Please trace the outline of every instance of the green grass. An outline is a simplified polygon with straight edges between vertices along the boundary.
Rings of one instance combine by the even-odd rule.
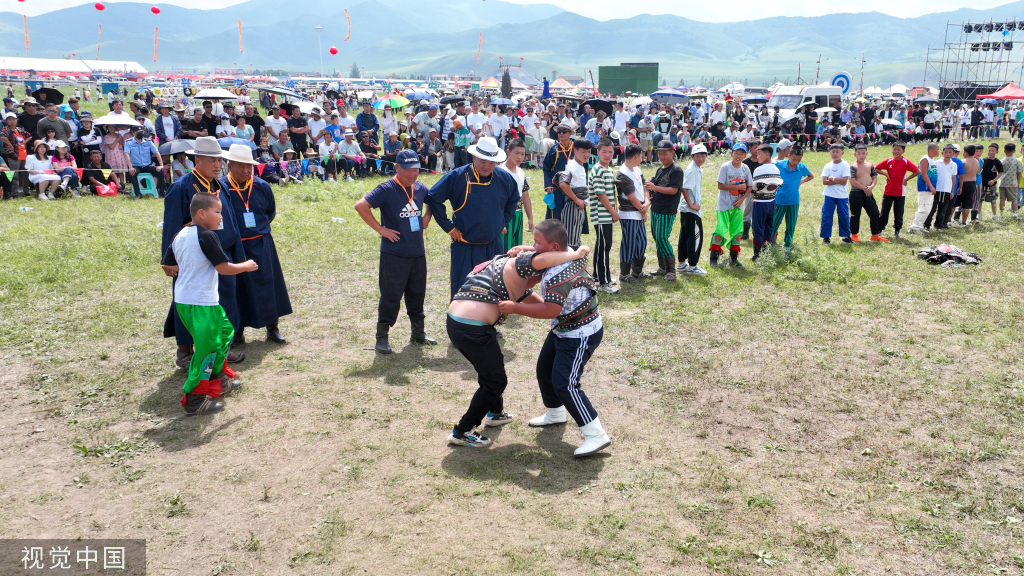
[[[170,297],[169,282],[157,267],[162,203],[118,197],[42,203],[30,199],[0,203],[0,453],[1,537],[146,537],[150,565],[188,573],[335,574],[390,571],[455,574],[565,574],[755,573],[769,568],[784,574],[1022,574],[1024,501],[1019,483],[1024,399],[1021,224],[1011,219],[883,244],[821,246],[817,238],[822,186],[804,186],[797,237],[800,258],[749,265],[750,243],[743,243],[744,270],[634,284],[601,298],[606,334],[582,381],[613,441],[605,456],[579,462],[570,456],[579,439],[576,427],[531,429],[523,421],[542,410],[533,372],[546,323],[515,317],[502,328],[509,380],[505,405],[520,418],[495,434],[494,447],[481,451],[449,449],[443,439],[475,390],[475,372],[443,338],[448,279],[448,238],[428,228],[427,328],[443,344],[428,348],[412,347],[404,318],[393,331],[394,357],[373,356],[378,240],[351,207],[376,181],[278,188],[274,234],[296,312],[281,322],[288,346],[269,346],[250,329],[246,361],[238,366],[244,386],[217,417],[185,419],[178,404],[183,374],[172,366],[173,343],[160,336]],[[942,240],[982,255],[982,266],[949,269],[927,266],[912,251]],[[724,157],[712,157],[705,169],[704,205],[714,206],[713,178]],[[817,175],[828,156],[811,152],[804,160]],[[705,209],[705,230],[714,229],[715,211]],[[887,149],[871,149],[872,161],[884,159]],[[924,146],[913,146],[906,154],[916,161]],[[909,198],[906,225],[916,207]]]

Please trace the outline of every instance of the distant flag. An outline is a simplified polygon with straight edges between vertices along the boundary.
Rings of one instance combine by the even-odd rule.
[[[242,26],[240,20],[241,19],[237,19],[238,27],[239,43],[239,47],[240,53],[243,53],[242,34]]]
[[[351,21],[346,8],[344,11],[345,13],[348,27],[348,31],[346,37],[344,41],[348,41],[351,33]]]
[[[482,45],[482,32],[480,32],[479,40],[478,45],[478,53],[476,63],[477,66],[479,66],[480,56]],[[28,44],[27,35],[27,24],[26,27],[26,53],[27,51],[27,42]]]
[[[155,27],[154,32],[154,53],[153,62],[157,61],[157,47],[158,29],[159,28]]]
[[[29,50],[29,37],[27,25],[27,16],[23,15],[23,20],[25,36],[25,40],[26,54],[28,54]]]

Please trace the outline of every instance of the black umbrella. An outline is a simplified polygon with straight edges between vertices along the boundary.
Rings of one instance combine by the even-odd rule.
[[[609,116],[614,115],[614,105],[611,101],[600,99],[592,99],[584,102],[583,106],[590,105],[594,112],[603,111]]]
[[[466,97],[462,95],[449,95],[444,97],[439,100],[440,104],[453,104],[467,100]]]
[[[927,104],[936,103],[939,101],[931,95],[927,95],[915,99],[913,103],[922,103]]]
[[[327,91],[326,92],[326,96],[331,99],[335,100],[339,99],[340,96],[338,92],[334,90],[329,90]]]
[[[768,99],[763,96],[757,95],[758,96],[743,97],[743,104],[760,104],[767,103]]]
[[[57,104],[63,104],[65,96],[59,91],[53,88],[44,87],[33,92],[32,94],[41,105],[45,105],[50,103]]]

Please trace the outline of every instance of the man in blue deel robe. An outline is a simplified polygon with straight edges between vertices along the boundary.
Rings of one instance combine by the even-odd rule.
[[[436,222],[451,238],[451,297],[455,294],[475,266],[503,253],[500,235],[514,215],[520,197],[515,179],[508,171],[494,169],[508,158],[505,152],[499,148],[494,138],[484,137],[466,150],[472,156],[472,163],[449,172],[431,188],[425,200]],[[448,218],[445,201],[452,206],[452,217]]]

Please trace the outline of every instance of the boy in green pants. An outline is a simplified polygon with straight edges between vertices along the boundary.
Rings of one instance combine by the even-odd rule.
[[[730,265],[734,267],[742,267],[738,259],[740,251],[740,239],[743,229],[743,211],[741,207],[753,188],[753,182],[750,170],[743,162],[747,152],[746,144],[738,143],[733,146],[731,162],[722,165],[717,180],[719,195],[717,205],[717,224],[711,240],[710,253],[710,265],[719,268],[719,259],[723,253],[724,247],[728,245],[730,250]]]
[[[192,222],[175,236],[161,262],[166,274],[177,277],[174,287],[174,300],[177,313],[194,341],[194,353],[192,357],[181,403],[187,416],[213,413],[223,410],[224,404],[219,397],[239,388],[241,384],[231,379],[236,375],[226,366],[226,355],[235,332],[219,303],[218,274],[233,275],[256,270],[258,266],[252,259],[239,264],[230,263],[214,231],[221,225],[221,204],[218,196],[211,194],[195,194],[190,203]]]
[[[803,154],[802,148],[799,144],[789,147],[788,158],[777,161],[776,165],[779,169],[783,183],[776,193],[773,227],[777,236],[781,223],[785,220],[784,244],[787,256],[792,245],[797,222],[800,200],[799,189],[802,184],[812,181],[814,177],[805,164],[801,162]]]

